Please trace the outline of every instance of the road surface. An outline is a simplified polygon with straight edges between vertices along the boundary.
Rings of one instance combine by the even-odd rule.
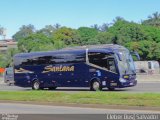
[[[41,105],[24,104],[16,103],[0,103],[0,114],[10,113],[15,114],[103,114],[112,113],[116,113],[118,114],[123,113],[127,114],[128,113],[132,114],[152,113],[160,113],[160,111],[156,111],[140,110],[129,110],[113,109],[106,109],[94,108],[90,108],[74,107],[58,106]]]
[[[134,92],[138,93],[141,92],[139,93],[149,92],[160,93],[160,82],[151,82],[149,83],[138,83],[137,86],[133,87],[126,88],[120,89],[116,89],[117,92]],[[32,89],[30,88],[25,88],[14,86],[8,86],[4,84],[0,84],[0,91],[28,91]],[[53,90],[53,92],[56,91],[62,92],[61,91],[70,93],[75,92],[85,91],[86,92],[90,92],[89,89],[90,88],[82,88],[84,87],[78,88],[67,88],[69,87],[62,88],[58,87],[60,88],[57,88],[57,90]],[[106,89],[102,90],[108,92],[110,92]]]
[[[11,114],[21,114],[19,117],[20,120],[27,120],[31,119],[38,120],[106,120],[106,114],[154,114],[160,114],[160,111],[156,111],[140,110],[121,110],[120,108],[118,109],[109,109],[91,108],[71,107],[60,106],[34,105],[28,104],[8,103],[0,103],[0,114],[4,114],[8,113]],[[119,89],[115,91],[120,92],[127,92],[134,93],[134,92],[138,93],[151,92],[155,92],[160,93],[160,83],[139,83],[137,86],[129,88]],[[9,86],[2,84],[0,84],[0,91],[29,91],[32,89],[30,88],[23,88],[15,86]],[[54,91],[62,92],[60,91],[71,93],[79,92],[81,91],[90,92],[89,89],[90,88],[58,88],[58,89]],[[109,92],[106,88],[104,91],[105,92]]]

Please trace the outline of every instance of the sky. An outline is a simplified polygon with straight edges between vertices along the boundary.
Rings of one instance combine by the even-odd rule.
[[[65,26],[73,28],[77,28],[83,26],[88,26],[88,27],[94,24],[96,24],[100,25],[104,23],[111,23],[115,17],[120,16],[124,18],[129,21],[134,21],[140,23],[142,19],[143,20],[147,19],[148,16],[157,11],[160,12],[160,0],[0,0],[0,26],[6,28],[7,30],[7,34],[6,38],[11,38],[19,29],[22,25],[34,24],[32,25],[34,25],[36,29],[40,29],[44,27],[46,25],[53,25],[57,23],[62,24],[60,25]]]

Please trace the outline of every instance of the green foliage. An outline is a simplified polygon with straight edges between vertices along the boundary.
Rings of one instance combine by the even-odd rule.
[[[108,44],[112,43],[115,44],[119,44],[125,46],[129,49],[133,51],[138,51],[143,61],[144,60],[159,60],[160,62],[160,15],[157,11],[156,13],[153,13],[153,15],[149,16],[147,20],[142,21],[142,23],[140,24],[132,22],[127,21],[123,18],[121,17],[117,17],[114,19],[112,24],[109,24],[105,23],[101,25],[95,24],[93,26],[89,27],[81,27],[77,29],[67,28],[69,27],[62,27],[58,24],[54,25],[48,25],[41,29],[36,31],[33,25],[26,25],[28,26],[23,25],[20,29],[13,37],[17,42],[18,40],[18,48],[20,52],[44,51],[59,49],[70,46],[77,46],[95,44],[93,45],[100,44]]]
[[[24,38],[29,36],[29,35],[34,33],[35,29],[33,25],[29,24],[30,25],[25,26],[27,25],[23,25],[18,32],[14,35],[13,34],[13,39],[17,41],[18,41]]]
[[[56,49],[60,49],[65,47],[66,46],[64,42],[60,40],[56,40],[55,42],[54,40],[54,48]]]
[[[80,38],[80,37],[77,32],[76,30],[70,28],[64,27],[63,27],[59,29],[54,33],[54,41],[62,41],[66,44],[65,45],[77,44]]]
[[[98,31],[96,29],[92,28],[84,27],[80,27],[78,30],[79,36],[80,34],[80,39],[79,44],[82,45],[86,45],[90,43],[90,41],[94,41],[93,40],[98,33]]]
[[[160,28],[158,28],[151,26],[141,26],[145,32],[145,33],[147,37],[146,36],[147,39],[146,40],[158,42],[160,42]]]
[[[119,20],[115,22],[113,26],[109,28],[108,32],[113,34],[116,38],[113,42],[118,44],[122,44],[122,45],[127,42],[136,41],[146,40],[147,39],[147,35],[146,35],[144,30],[142,26],[138,24],[132,22],[128,22],[123,20]]]
[[[95,35],[95,39],[101,44],[109,44],[113,43],[113,41],[114,35],[112,33],[106,32],[100,32],[99,35],[98,33],[96,37]]]
[[[37,33],[41,33],[48,37],[51,37],[49,38],[53,37],[54,32],[57,30],[54,26],[50,25],[46,25],[45,28],[43,28],[37,31]]]
[[[142,60],[159,60],[160,58],[160,43],[157,43],[153,41],[142,40],[144,41],[134,42],[130,42],[125,44],[126,47],[133,51],[137,51],[141,57]]]
[[[54,47],[52,48],[53,45],[52,40],[43,34],[41,33],[35,33],[37,34],[32,34],[27,37],[26,37],[22,39],[18,42],[18,48],[21,52],[25,52],[38,51],[42,51],[50,49],[54,49]]]
[[[0,67],[5,68],[6,67],[13,66],[13,56],[19,52],[18,49],[8,49],[7,53],[5,54],[0,54]]]
[[[143,21],[142,22],[143,25],[147,25],[151,26],[158,27],[160,28],[160,13],[156,12],[152,14],[153,15],[148,16],[148,19]]]

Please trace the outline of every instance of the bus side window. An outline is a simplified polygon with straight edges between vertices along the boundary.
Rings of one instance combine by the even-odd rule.
[[[90,52],[88,55],[89,59],[89,63],[91,63],[98,66],[107,68],[107,63],[105,59],[102,59],[106,56],[105,55],[104,53],[94,52]]]

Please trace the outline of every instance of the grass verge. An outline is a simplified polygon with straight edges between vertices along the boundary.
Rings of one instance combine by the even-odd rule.
[[[73,94],[61,92],[42,91],[1,91],[0,94],[0,100],[22,101],[44,102],[47,103],[47,102],[52,103],[65,103],[86,104],[92,104],[111,105],[116,105],[133,106],[137,106],[156,107],[160,107],[160,94],[158,93],[127,93],[101,92],[87,92],[71,93]]]

